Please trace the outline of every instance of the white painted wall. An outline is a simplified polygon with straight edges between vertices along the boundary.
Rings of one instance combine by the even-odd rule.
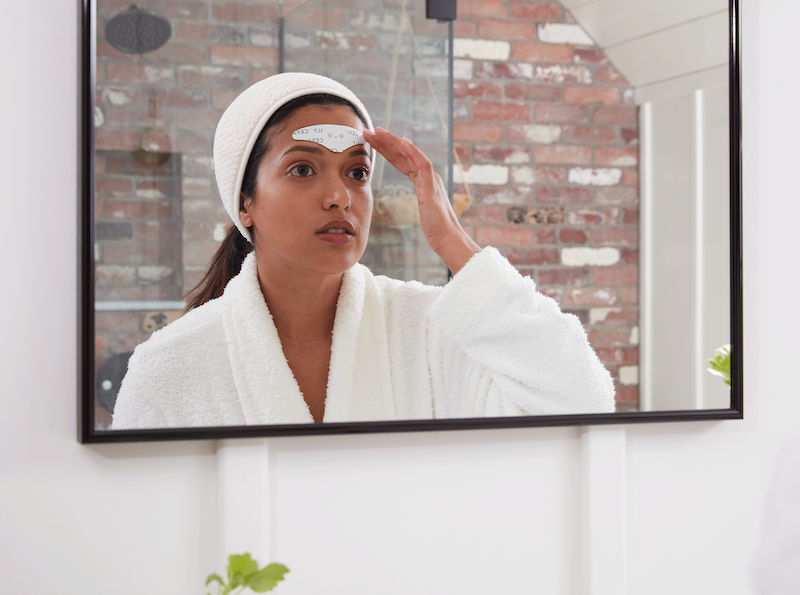
[[[751,593],[748,576],[772,460],[781,445],[800,430],[800,401],[796,394],[800,323],[787,305],[800,293],[800,273],[792,260],[800,250],[796,227],[800,211],[797,199],[800,70],[786,67],[800,59],[794,24],[800,21],[800,4],[793,0],[747,1],[743,3],[745,146],[745,421],[642,425],[582,434],[572,428],[294,439],[271,441],[269,554],[293,568],[283,593],[377,593],[620,594],[620,571],[630,595]],[[217,460],[210,442],[82,447],[75,442],[75,248],[77,7],[71,1],[5,2],[0,31],[5,86],[0,101],[3,118],[0,260],[2,272],[0,354],[0,571],[4,592],[78,594],[201,593],[204,574],[219,568],[217,533],[233,544],[232,532],[217,527]],[[624,502],[624,509],[585,504],[585,494],[601,502]],[[597,509],[608,510],[605,524]]]
[[[82,594],[200,593],[203,576],[214,567],[216,534],[216,460],[210,443],[146,444],[87,447],[76,442],[76,299],[77,79],[78,1],[49,0],[41,2],[4,2],[0,30],[0,51],[5,58],[2,66],[0,174],[3,183],[0,201],[0,287],[0,566],[2,591],[22,595],[43,593]]]

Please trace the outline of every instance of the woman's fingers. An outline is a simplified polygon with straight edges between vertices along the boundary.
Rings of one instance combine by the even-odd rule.
[[[424,153],[407,138],[399,138],[382,128],[376,128],[375,132],[364,131],[364,139],[392,165],[415,185],[420,217],[421,228],[429,245],[444,261],[453,273],[460,270],[470,257],[480,249],[469,237],[461,227],[448,199],[442,179],[434,170],[431,162]]]
[[[431,162],[424,153],[409,140],[404,138],[402,142],[406,145],[407,157],[415,170],[412,176],[415,185],[419,188],[423,188],[429,191],[432,199],[438,192],[442,198],[449,203],[446,198],[446,190],[440,176],[434,170]]]
[[[418,169],[415,159],[412,158],[408,150],[408,146],[403,140],[381,128],[377,128],[375,133],[364,130],[364,136],[365,140],[382,155],[399,171],[406,175],[411,175],[414,170]]]
[[[432,164],[425,154],[407,138],[400,138],[380,127],[375,132],[365,131],[364,138],[395,167],[401,173],[408,176],[418,189],[418,198],[422,201],[432,198],[438,190],[445,191],[442,183],[435,175]],[[441,189],[436,187],[441,185]]]
[[[406,169],[404,163],[400,163],[401,158],[395,146],[392,145],[391,138],[387,138],[386,134],[382,134],[381,131],[385,133],[382,128],[378,128],[375,133],[368,130],[364,131],[363,135],[366,141],[379,153],[388,161],[399,170],[401,168]],[[407,174],[407,171],[403,172]]]
[[[367,142],[368,142],[377,150],[385,150],[389,149],[391,153],[392,152],[391,148],[387,142],[387,139],[383,137],[383,135],[379,133],[381,129],[377,128],[378,133],[367,130],[363,130],[363,136]]]
[[[411,169],[422,170],[428,169],[432,171],[432,165],[430,161],[419,148],[414,145],[408,138],[404,137],[399,140],[399,151],[407,160]]]
[[[406,150],[406,155],[419,169],[432,167],[430,160],[423,154],[421,150],[412,143],[408,138],[404,137],[401,142]]]

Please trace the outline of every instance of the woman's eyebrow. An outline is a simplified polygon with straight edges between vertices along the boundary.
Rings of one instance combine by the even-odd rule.
[[[304,145],[295,145],[286,150],[281,157],[282,157],[292,152],[306,152],[318,155],[324,154],[322,148],[302,144]],[[370,154],[363,148],[363,145],[357,145],[348,151],[348,156],[351,157],[362,155],[369,158]]]
[[[292,152],[299,151],[303,152],[307,152],[318,155],[322,155],[322,149],[313,146],[305,145],[296,145],[291,147],[283,153],[282,157]]]
[[[369,157],[370,157],[369,153],[363,148],[363,145],[358,145],[349,151],[349,156],[354,156],[363,155]]]

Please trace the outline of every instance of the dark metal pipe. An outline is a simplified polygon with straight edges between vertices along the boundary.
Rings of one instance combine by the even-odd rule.
[[[278,72],[282,74],[285,70],[285,20],[282,15],[278,20],[278,55],[279,59]]]

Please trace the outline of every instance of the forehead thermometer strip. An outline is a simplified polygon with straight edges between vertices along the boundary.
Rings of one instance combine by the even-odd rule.
[[[292,134],[293,139],[299,141],[306,141],[318,143],[334,153],[340,153],[354,146],[367,144],[359,131],[348,126],[328,124],[322,124],[306,127],[296,130]]]

